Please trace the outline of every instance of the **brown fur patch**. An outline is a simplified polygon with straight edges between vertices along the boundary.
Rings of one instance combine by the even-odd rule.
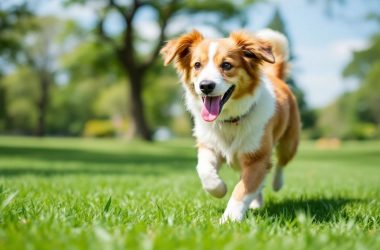
[[[202,34],[195,30],[189,33],[179,37],[179,38],[168,41],[166,45],[162,48],[160,52],[164,59],[164,64],[167,65],[174,60],[175,62],[175,67],[182,77],[182,82],[185,83],[187,88],[195,95],[195,90],[193,85],[190,81],[190,71],[191,67],[190,63],[191,59],[192,51],[197,45],[204,40]]]

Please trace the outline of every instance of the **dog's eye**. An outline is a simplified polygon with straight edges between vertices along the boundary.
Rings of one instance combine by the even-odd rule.
[[[201,63],[200,62],[196,62],[194,65],[194,69],[199,69],[201,67]]]
[[[230,70],[233,66],[229,63],[228,62],[224,62],[221,64],[221,68],[226,71]]]

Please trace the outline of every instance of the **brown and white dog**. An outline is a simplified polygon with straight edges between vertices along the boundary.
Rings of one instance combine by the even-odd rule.
[[[242,31],[231,33],[228,38],[218,39],[205,39],[199,31],[194,31],[169,41],[161,51],[165,65],[174,62],[175,67],[181,78],[185,91],[186,106],[194,118],[194,134],[197,138],[198,154],[197,170],[204,189],[214,196],[221,198],[226,194],[227,189],[225,184],[218,174],[221,164],[225,161],[230,165],[241,171],[241,177],[234,189],[225,211],[221,219],[221,223],[228,221],[242,221],[248,208],[256,208],[262,206],[263,200],[261,191],[265,177],[272,164],[271,157],[273,148],[276,148],[277,160],[273,182],[273,190],[279,190],[283,184],[283,168],[294,157],[299,143],[300,119],[296,99],[285,82],[288,65],[288,40],[281,34],[271,30],[264,30],[256,34],[252,34]]]

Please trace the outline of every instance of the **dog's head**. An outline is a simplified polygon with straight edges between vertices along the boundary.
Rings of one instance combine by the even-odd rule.
[[[195,30],[191,32],[169,41],[161,50],[165,65],[174,62],[177,71],[181,76],[187,90],[202,103],[201,115],[204,120],[210,122],[215,120],[223,110],[224,105],[228,105],[230,99],[237,100],[247,95],[253,95],[259,83],[259,65],[264,62],[274,63],[274,57],[272,53],[270,43],[244,32],[234,32],[227,38],[213,40],[204,38],[201,33]]]

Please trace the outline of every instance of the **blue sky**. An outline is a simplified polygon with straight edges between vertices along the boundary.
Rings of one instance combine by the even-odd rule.
[[[271,1],[255,5],[251,8],[252,16],[247,28],[252,31],[256,31],[264,27],[269,22],[275,6],[279,6],[281,12],[286,22],[288,32],[291,38],[296,60],[293,67],[298,85],[305,91],[308,104],[313,107],[321,107],[330,103],[345,91],[355,88],[358,84],[352,79],[342,79],[341,72],[345,65],[350,61],[352,51],[368,47],[368,38],[378,27],[373,23],[364,20],[365,15],[372,9],[380,10],[378,0],[368,0],[364,1],[356,0],[347,1],[346,5],[342,6],[334,5],[334,16],[328,17],[324,0],[315,1],[301,0],[287,0],[285,1]],[[86,7],[74,6],[68,9],[61,8],[58,0],[51,0],[39,6],[38,10],[41,15],[52,14],[65,18],[73,18],[86,27],[91,27],[94,23],[97,5],[94,0],[91,5]],[[137,21],[138,25],[144,26],[143,35],[148,39],[154,39],[158,32],[156,24],[152,21],[153,15],[149,10],[142,13]],[[186,26],[186,30],[197,28],[207,35],[216,36],[212,28],[196,25],[189,25],[189,21],[184,18],[178,18],[170,28],[177,31]],[[107,26],[110,33],[116,33],[123,27],[117,15],[112,15],[107,22]]]

